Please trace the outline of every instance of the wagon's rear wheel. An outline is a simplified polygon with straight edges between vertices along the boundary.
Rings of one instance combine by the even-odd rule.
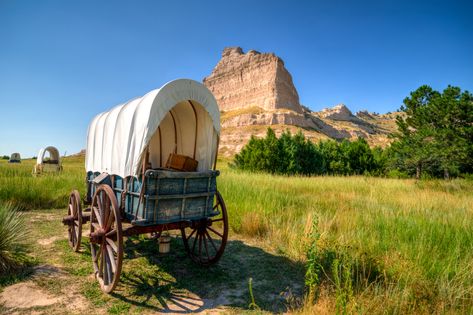
[[[97,189],[93,197],[91,208],[90,243],[93,265],[96,278],[100,284],[102,291],[109,293],[113,291],[119,281],[122,266],[123,254],[123,250],[122,227],[120,213],[116,197],[112,189],[107,185],[100,185]]]
[[[214,210],[218,210],[219,214],[213,217],[208,218],[193,222],[192,226],[187,229],[181,229],[181,232],[185,248],[188,254],[193,261],[204,266],[208,266],[217,262],[223,254],[227,242],[228,234],[228,219],[226,207],[223,198],[217,190],[214,200]]]
[[[68,236],[69,244],[75,252],[79,251],[81,243],[82,229],[82,211],[80,195],[77,190],[73,190],[70,195],[69,199],[68,210],[68,217],[72,219],[68,223]]]

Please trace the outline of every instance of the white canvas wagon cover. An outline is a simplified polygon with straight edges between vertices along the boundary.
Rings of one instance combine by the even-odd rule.
[[[216,158],[217,149],[220,130],[220,112],[214,96],[202,83],[187,79],[179,79],[170,82],[158,89],[151,91],[142,97],[136,98],[98,115],[93,119],[88,129],[86,152],[86,170],[94,172],[105,172],[123,177],[140,174],[143,160],[148,151],[149,161],[153,168],[164,166],[170,153],[182,154],[195,158],[198,162],[198,171],[211,169]]]
[[[38,152],[37,160],[36,164],[39,165],[43,164],[45,157],[46,153],[49,152],[50,158],[50,160],[56,161],[58,164],[60,159],[60,154],[58,149],[56,147],[52,146],[50,146],[40,149],[39,154]]]

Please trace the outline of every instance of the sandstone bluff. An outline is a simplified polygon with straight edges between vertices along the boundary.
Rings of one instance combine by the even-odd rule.
[[[252,50],[244,53],[241,47],[232,47],[224,49],[220,60],[209,76],[203,79],[204,84],[210,89],[215,96],[222,114],[222,132],[220,146],[220,151],[225,155],[231,155],[239,151],[252,135],[263,136],[270,125],[278,135],[288,128],[293,133],[301,129],[307,137],[314,141],[322,139],[354,139],[358,137],[366,138],[371,145],[378,145],[385,146],[389,141],[387,135],[393,131],[395,127],[394,120],[395,114],[380,115],[363,111],[355,115],[343,104],[317,112],[313,112],[308,108],[300,104],[298,93],[293,83],[291,74],[285,67],[283,60],[273,53],[262,53]]]
[[[213,92],[222,111],[239,109],[254,106],[260,107],[265,110],[272,110],[283,108],[294,110],[295,112],[302,113],[302,109],[299,103],[299,96],[293,84],[291,75],[284,66],[283,60],[272,53],[260,53],[254,50],[250,50],[245,54],[239,46],[235,48],[225,48],[221,59],[210,75],[203,80],[205,85]]]

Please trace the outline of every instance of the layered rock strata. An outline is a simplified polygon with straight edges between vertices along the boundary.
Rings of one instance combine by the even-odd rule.
[[[272,53],[260,53],[252,49],[246,53],[239,47],[224,48],[221,59],[208,77],[203,79],[204,84],[212,91],[222,111],[239,109],[253,106],[257,106],[266,110],[289,109],[302,114],[302,108],[299,102],[299,97],[292,80],[290,73],[286,70],[283,60]]]

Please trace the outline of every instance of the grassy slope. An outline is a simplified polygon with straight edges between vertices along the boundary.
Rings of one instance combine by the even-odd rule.
[[[175,242],[176,252],[167,258],[152,258],[156,248],[146,240],[134,240],[127,245],[129,249],[124,269],[128,280],[123,280],[121,298],[104,296],[98,291],[94,281],[86,277],[91,271],[87,250],[82,256],[68,252],[65,239],[57,240],[51,250],[59,255],[60,262],[80,284],[82,294],[110,310],[116,307],[138,311],[159,306],[161,300],[182,289],[207,298],[218,298],[221,292],[233,292],[245,288],[248,277],[255,278],[255,296],[264,309],[272,311],[282,308],[281,302],[271,303],[287,284],[299,295],[301,291],[292,282],[303,284],[301,265],[304,261],[305,238],[314,217],[318,217],[321,238],[318,244],[326,277],[322,284],[320,303],[326,309],[333,309],[339,294],[333,287],[330,264],[334,257],[348,257],[356,268],[352,268],[354,287],[349,299],[349,308],[367,313],[472,312],[473,296],[473,187],[472,183],[464,180],[415,182],[411,180],[397,180],[361,177],[331,177],[297,178],[243,173],[229,169],[225,163],[221,163],[222,174],[219,179],[219,187],[229,208],[233,239],[220,266],[202,273],[183,257],[179,242]],[[26,208],[64,208],[70,189],[77,188],[84,192],[83,159],[73,158],[65,161],[63,175],[35,178],[31,177],[32,162],[16,165],[0,164],[0,200],[14,201]],[[35,223],[30,226],[38,239],[64,233],[59,222],[50,223]],[[237,307],[247,307],[247,294],[229,300]],[[33,250],[40,261],[53,262],[52,256],[39,252],[36,244]],[[37,211],[29,214],[32,218]]]

